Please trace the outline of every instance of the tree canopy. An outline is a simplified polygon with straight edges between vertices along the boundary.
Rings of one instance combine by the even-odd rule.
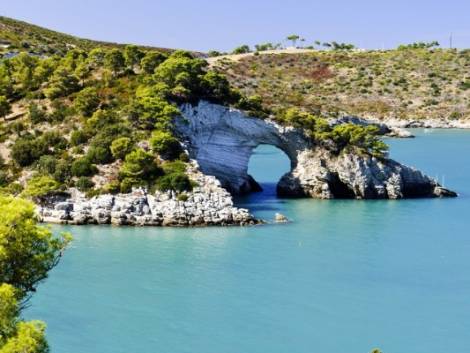
[[[21,303],[35,290],[38,283],[46,278],[49,270],[57,264],[62,253],[70,240],[70,235],[64,234],[57,236],[53,235],[49,229],[45,227],[38,226],[34,210],[34,205],[26,200],[10,197],[0,196],[0,353],[48,353],[49,349],[45,336],[45,325],[41,322],[36,321],[24,322],[19,318],[22,307]]]

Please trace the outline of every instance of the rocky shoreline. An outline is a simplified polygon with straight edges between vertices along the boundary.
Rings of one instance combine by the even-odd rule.
[[[187,172],[189,177],[196,184],[192,191],[179,194],[171,191],[151,193],[143,189],[135,189],[129,194],[105,194],[90,198],[75,189],[43,198],[37,202],[39,219],[44,222],[66,224],[102,224],[148,226],[203,226],[250,225],[262,223],[246,209],[234,207],[232,195],[258,191],[259,186],[248,173],[248,163],[254,149],[261,144],[273,145],[284,151],[291,161],[291,170],[282,177],[277,186],[277,193],[283,197],[306,197],[324,199],[344,198],[361,199],[395,199],[425,197],[456,197],[456,193],[441,186],[436,181],[417,170],[387,158],[380,159],[350,151],[337,153],[318,142],[305,137],[303,131],[290,127],[284,127],[268,119],[264,120],[250,117],[240,111],[207,102],[202,101],[196,106],[187,104],[180,107],[182,114],[176,121],[176,128],[191,159]],[[383,123],[375,123],[383,135],[397,134],[401,137],[411,137],[398,128],[393,128]],[[371,124],[372,122],[353,117],[347,117],[333,123]]]
[[[220,183],[215,177],[205,175],[197,170],[197,166],[193,161],[193,166],[190,172],[191,179],[198,184],[191,192],[178,195],[174,191],[149,193],[143,189],[134,189],[132,193],[111,195],[106,194],[88,198],[82,193],[75,189],[71,189],[66,192],[49,196],[39,201],[37,211],[40,221],[48,223],[77,225],[94,224],[102,224],[144,226],[221,226],[236,225],[241,226],[261,223],[246,209],[234,207],[231,195],[221,187]]]
[[[396,199],[422,197],[456,197],[456,193],[443,188],[434,180],[416,169],[401,164],[388,158],[377,158],[358,153],[353,150],[345,150],[340,153],[318,141],[313,140],[305,136],[302,130],[291,127],[281,126],[273,120],[252,118],[237,110],[201,101],[197,106],[187,105],[181,107],[182,117],[176,124],[177,129],[183,140],[191,158],[197,160],[203,173],[216,176],[225,188],[237,195],[253,191],[253,182],[248,173],[248,163],[254,149],[261,144],[273,145],[283,151],[291,161],[291,170],[280,179],[277,190],[282,197],[307,197],[324,199],[343,198],[368,199]],[[371,123],[355,117],[346,117],[331,124],[348,122],[358,124],[367,125]],[[382,124],[377,124],[383,134],[390,133],[391,129]]]
[[[470,129],[470,121],[460,120],[436,119],[412,120],[390,119],[386,119],[382,121],[382,122],[391,128],[395,128],[402,129],[410,128],[449,129]]]

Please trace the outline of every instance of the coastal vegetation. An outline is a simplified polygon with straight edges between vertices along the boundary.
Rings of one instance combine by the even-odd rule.
[[[206,69],[207,63],[188,52],[178,51],[171,53],[140,50],[137,46],[130,45],[122,48],[69,49],[64,56],[56,55],[40,57],[23,52],[14,57],[0,61],[0,81],[6,84],[1,85],[0,112],[5,119],[0,132],[4,148],[9,150],[8,160],[3,161],[1,184],[2,189],[33,198],[75,186],[82,190],[91,190],[96,185],[92,178],[100,172],[100,166],[110,166],[113,172],[108,179],[108,184],[100,185],[92,192],[97,193],[118,189],[126,193],[136,186],[153,187],[183,191],[192,188],[184,168],[179,168],[177,173],[164,166],[166,161],[180,160],[183,165],[189,160],[172,128],[172,119],[179,114],[178,105],[184,102],[195,102],[201,99],[223,104],[246,104],[241,95],[231,89],[228,82],[223,75]],[[16,182],[27,173],[27,182],[21,185]],[[13,108],[12,116],[6,117]]]
[[[0,353],[18,353],[22,352],[35,353],[48,353],[49,349],[45,336],[45,324],[39,321],[22,321],[21,313],[30,297],[36,290],[37,285],[46,278],[48,273],[58,262],[63,251],[71,239],[69,234],[53,235],[49,229],[37,225],[33,204],[22,199],[4,196],[0,196]]]
[[[353,115],[382,120],[387,118],[413,120],[428,119],[469,120],[470,116],[470,51],[464,50],[436,48],[437,42],[403,45],[396,49],[368,51],[354,50],[342,50],[340,45],[331,44],[330,50],[311,50],[307,52],[251,55],[232,60],[228,57],[223,57],[212,65],[215,70],[225,74],[231,85],[247,96],[257,95],[266,107],[273,111],[296,107],[318,115],[329,116]]]
[[[244,86],[235,89],[225,74],[234,79],[234,68],[211,70],[206,61],[187,51],[163,51],[131,45],[121,46],[83,40],[1,17],[2,31],[12,47],[18,50],[20,37],[27,43],[11,57],[5,56],[0,62],[0,115],[3,119],[0,129],[0,148],[3,152],[0,188],[5,192],[40,201],[44,195],[62,192],[71,187],[76,187],[91,196],[111,192],[130,192],[133,187],[175,191],[180,194],[194,187],[186,172],[189,159],[173,127],[173,119],[179,115],[179,106],[184,103],[196,103],[203,100],[244,110],[249,115],[260,118],[272,117],[282,123],[304,129],[307,135],[338,152],[349,149],[377,157],[385,157],[387,147],[379,140],[376,129],[350,125],[330,127],[320,115],[307,113],[305,109],[296,110],[291,107],[307,108],[299,104],[285,104],[279,110],[260,88],[249,92]],[[273,49],[278,46],[268,43],[257,46],[257,50]],[[236,52],[250,52],[249,46],[240,46]],[[45,43],[61,45],[59,47],[44,47]]]

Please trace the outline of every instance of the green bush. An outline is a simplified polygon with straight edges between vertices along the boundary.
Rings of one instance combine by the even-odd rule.
[[[66,120],[66,118],[72,115],[72,109],[70,108],[61,101],[59,100],[54,100],[51,105],[53,109],[52,113],[48,116],[48,120],[53,123],[60,123]]]
[[[80,177],[75,183],[75,186],[81,191],[87,191],[93,188],[95,184],[94,183],[89,177],[82,176],[84,177]]]
[[[36,176],[30,179],[22,193],[22,197],[31,198],[41,197],[54,192],[58,191],[61,185],[55,180],[48,176],[40,175],[41,176]]]
[[[98,171],[95,165],[91,162],[89,158],[85,157],[83,157],[74,161],[71,166],[71,173],[72,175],[77,177],[88,176],[92,176],[98,172]]]
[[[2,95],[0,95],[0,118],[3,118],[8,115],[11,111],[11,106],[6,97]]]
[[[31,103],[28,108],[28,114],[30,121],[34,124],[38,124],[47,121],[48,117],[46,111],[35,103]]]
[[[117,75],[123,71],[125,66],[125,59],[123,54],[119,49],[115,48],[110,50],[109,50],[105,53],[104,60],[104,66],[109,70],[115,75]]]
[[[54,157],[50,155],[44,155],[39,158],[36,168],[40,173],[53,175],[55,172],[57,163],[57,159]]]
[[[56,163],[55,170],[53,176],[55,180],[61,183],[68,183],[70,180],[72,176],[71,165],[70,161],[66,160],[60,160]]]
[[[46,144],[42,140],[38,139],[28,138],[21,138],[16,140],[11,150],[11,157],[19,166],[24,167],[29,166],[37,160],[43,155],[48,153],[48,149]]]
[[[72,145],[73,146],[77,146],[86,143],[88,140],[88,135],[83,130],[79,129],[80,130],[74,130],[71,135],[70,141]]]
[[[179,192],[187,191],[192,190],[192,184],[190,180],[186,174],[178,172],[175,173],[167,174],[159,178],[158,179],[155,185],[157,189],[162,191],[173,190]]]
[[[182,151],[181,145],[177,139],[169,132],[156,130],[152,134],[150,141],[150,145],[153,151],[161,155],[165,159],[174,159],[178,157]]]
[[[105,185],[102,190],[104,193],[117,194],[120,190],[120,182],[116,180],[117,181],[112,181]]]
[[[234,49],[232,53],[235,54],[239,54],[250,53],[251,51],[250,47],[247,45],[242,45]]]
[[[129,193],[131,192],[133,187],[142,186],[146,185],[145,184],[141,179],[127,177],[123,179],[120,184],[120,192],[123,193]]]
[[[1,169],[3,170],[0,170],[0,187],[2,187],[2,188],[6,186],[10,183],[10,177],[8,172],[9,171]]]
[[[120,173],[120,177],[122,181],[127,178],[139,181],[152,181],[157,177],[162,174],[162,170],[157,164],[153,155],[150,154],[139,148],[125,156],[125,160],[121,168]]]
[[[155,70],[167,57],[166,55],[160,52],[150,51],[152,52],[147,52],[143,58],[142,59],[140,64],[143,71],[148,74],[153,74]]]
[[[177,200],[180,201],[184,202],[188,200],[188,198],[189,198],[187,194],[182,193],[177,196]]]
[[[41,139],[46,146],[50,149],[56,152],[66,149],[68,146],[68,141],[64,138],[60,132],[56,131],[46,131],[41,137]]]
[[[65,67],[58,67],[51,78],[48,88],[44,89],[44,92],[47,98],[53,99],[66,96],[76,91],[79,87],[79,81],[77,77]]]
[[[74,101],[74,106],[76,110],[80,113],[85,116],[91,116],[98,107],[100,103],[100,99],[98,95],[97,89],[93,87],[87,87],[78,93]]]
[[[386,156],[388,150],[388,146],[383,141],[379,139],[378,135],[379,129],[375,126],[369,126],[365,127],[352,124],[336,125],[331,132],[330,135],[334,141],[338,144],[341,149],[350,146],[357,147],[360,151],[371,155],[375,157],[382,158]]]
[[[178,109],[166,100],[159,96],[155,95],[156,96],[144,96],[132,102],[127,108],[129,116],[129,120],[134,127],[145,130],[151,130],[157,127],[160,128],[166,128],[170,126],[173,118],[180,113]]]
[[[116,139],[112,142],[111,147],[110,149],[112,154],[115,159],[124,159],[127,154],[131,152],[133,145],[131,139],[127,137],[121,137]]]
[[[104,147],[100,146],[90,146],[90,147],[87,153],[86,158],[93,163],[98,164],[105,164],[110,163],[113,161],[113,157],[109,148]]]

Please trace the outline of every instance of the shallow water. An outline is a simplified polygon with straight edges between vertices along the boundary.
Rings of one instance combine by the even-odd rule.
[[[377,345],[386,353],[467,353],[470,345],[470,132],[453,130],[415,130],[419,138],[406,140],[388,140],[393,158],[420,168],[460,193],[460,198],[392,201],[316,200],[280,200],[275,198],[275,183],[289,168],[287,157],[273,147],[261,146],[250,162],[250,173],[265,186],[265,192],[238,200],[260,217],[270,220],[279,211],[292,219],[293,223],[242,228],[206,228],[186,229],[87,227],[53,227],[73,232],[75,240],[62,261],[34,296],[26,318],[46,320],[52,353],[127,353],[132,352],[199,353],[262,353],[309,352],[341,353],[368,352]]]

